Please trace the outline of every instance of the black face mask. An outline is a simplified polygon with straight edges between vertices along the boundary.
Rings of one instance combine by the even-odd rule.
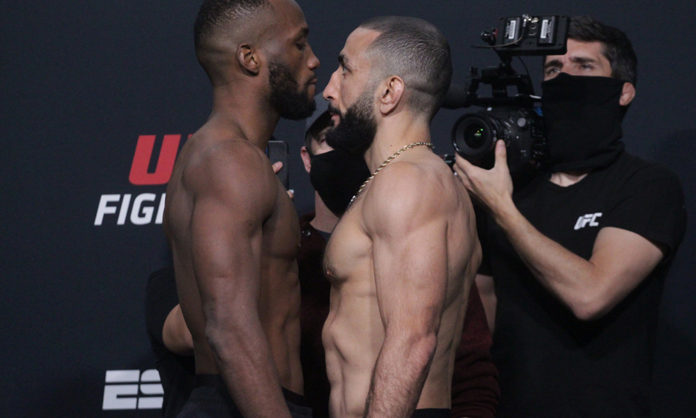
[[[562,72],[555,78],[542,83],[542,106],[548,150],[548,162],[553,172],[587,172],[610,165],[623,152],[624,144],[620,140],[622,135],[621,126],[624,109],[619,103],[624,82],[613,78],[589,76],[572,76]]]
[[[369,177],[370,172],[362,156],[352,154],[339,150],[334,150],[314,156],[311,157],[310,182],[328,208],[339,217],[345,212],[352,197],[357,191],[362,183]]]

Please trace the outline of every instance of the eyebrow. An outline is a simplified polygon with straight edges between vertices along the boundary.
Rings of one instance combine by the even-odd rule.
[[[545,63],[543,68],[546,69],[554,67],[561,67],[562,65],[561,61],[557,59],[554,59]]]
[[[570,58],[570,62],[577,64],[593,63],[597,63],[598,61],[592,58],[584,57],[579,57],[575,56]],[[562,67],[561,60],[555,59],[548,62],[544,64],[544,69],[551,68]]]
[[[309,28],[307,27],[302,27],[294,38],[294,40],[299,40],[305,38],[307,38],[309,34]]]
[[[584,64],[585,63],[595,63],[598,61],[592,58],[582,57],[571,57],[570,60],[571,62],[576,63]]]
[[[340,65],[341,66],[346,69],[349,69],[349,64],[348,59],[342,52],[338,57],[338,61]]]

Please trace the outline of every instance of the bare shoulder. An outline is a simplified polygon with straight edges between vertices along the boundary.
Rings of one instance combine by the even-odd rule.
[[[255,199],[267,194],[274,197],[274,176],[269,161],[263,152],[257,147],[245,140],[232,138],[228,139],[213,138],[196,134],[189,141],[191,146],[187,151],[186,160],[181,173],[181,180],[185,187],[196,195],[236,196],[240,195]]]
[[[202,136],[197,137],[193,136],[190,141],[194,141],[188,157],[183,173],[185,181],[193,185],[200,182],[200,186],[219,183],[227,184],[243,182],[255,178],[263,177],[266,168],[271,169],[268,161],[262,151],[244,139],[213,139]]]
[[[445,218],[456,208],[458,199],[456,185],[446,164],[437,155],[433,154],[416,159],[412,158],[394,162],[385,168],[373,179],[373,183],[366,193],[364,205],[364,210],[369,211],[370,215],[366,219],[374,219],[376,225],[386,225],[396,222],[406,225],[416,224]]]

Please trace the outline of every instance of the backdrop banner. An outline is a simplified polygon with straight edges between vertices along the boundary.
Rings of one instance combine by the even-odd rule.
[[[29,0],[4,3],[0,15],[0,132],[4,152],[0,153],[1,217],[0,259],[3,285],[2,328],[2,391],[0,417],[78,417],[159,416],[163,392],[145,331],[144,296],[148,274],[167,264],[167,250],[162,225],[166,186],[177,154],[188,137],[206,121],[211,101],[209,83],[193,52],[193,22],[201,1],[102,1],[52,2]],[[696,89],[696,44],[691,37],[696,10],[692,1],[645,2],[592,0],[531,0],[523,2],[424,1],[410,0],[301,1],[310,29],[310,42],[320,61],[318,90],[323,88],[337,65],[337,56],[351,30],[368,17],[393,14],[423,17],[438,26],[451,42],[456,83],[464,83],[471,67],[495,66],[499,61],[492,51],[470,47],[482,44],[478,34],[496,25],[500,17],[527,14],[589,15],[627,31],[639,58],[638,94],[624,122],[624,140],[630,152],[669,166],[681,178],[691,221],[663,293],[655,368],[655,409],[657,416],[686,416],[696,411],[696,284],[693,279],[696,268],[696,201],[696,117],[693,93]],[[307,212],[313,205],[313,193],[300,159],[304,122],[281,121],[274,136],[289,143],[289,179],[299,213]],[[466,109],[441,110],[433,121],[433,141],[439,154],[452,153],[451,128]],[[541,58],[524,58],[538,94],[541,75]],[[512,62],[518,71],[526,71],[517,59]]]

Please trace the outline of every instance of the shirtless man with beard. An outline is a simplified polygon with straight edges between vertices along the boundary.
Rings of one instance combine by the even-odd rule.
[[[299,119],[310,115],[314,109],[315,71],[320,64],[307,41],[308,29],[302,10],[293,0],[235,1],[210,1],[203,2],[197,18],[195,28],[196,55],[209,77],[213,88],[213,108],[208,120],[187,142],[180,153],[167,189],[165,228],[173,254],[178,296],[185,319],[193,338],[197,384],[180,416],[305,416],[309,410],[300,405],[303,383],[300,362],[300,294],[296,260],[300,236],[296,212],[292,203],[273,171],[264,151],[280,117]]]
[[[332,285],[330,311],[323,330],[328,376],[331,384],[330,411],[334,417],[378,417],[449,416],[451,404],[451,385],[455,352],[460,340],[469,289],[481,258],[472,205],[467,192],[440,157],[431,152],[429,125],[449,85],[452,70],[448,43],[435,27],[419,18],[385,17],[366,21],[350,34],[339,56],[339,65],[323,93],[332,110],[335,127],[327,133],[326,140],[333,148],[363,154],[372,175],[360,189],[336,227],[326,249],[324,270]]]

